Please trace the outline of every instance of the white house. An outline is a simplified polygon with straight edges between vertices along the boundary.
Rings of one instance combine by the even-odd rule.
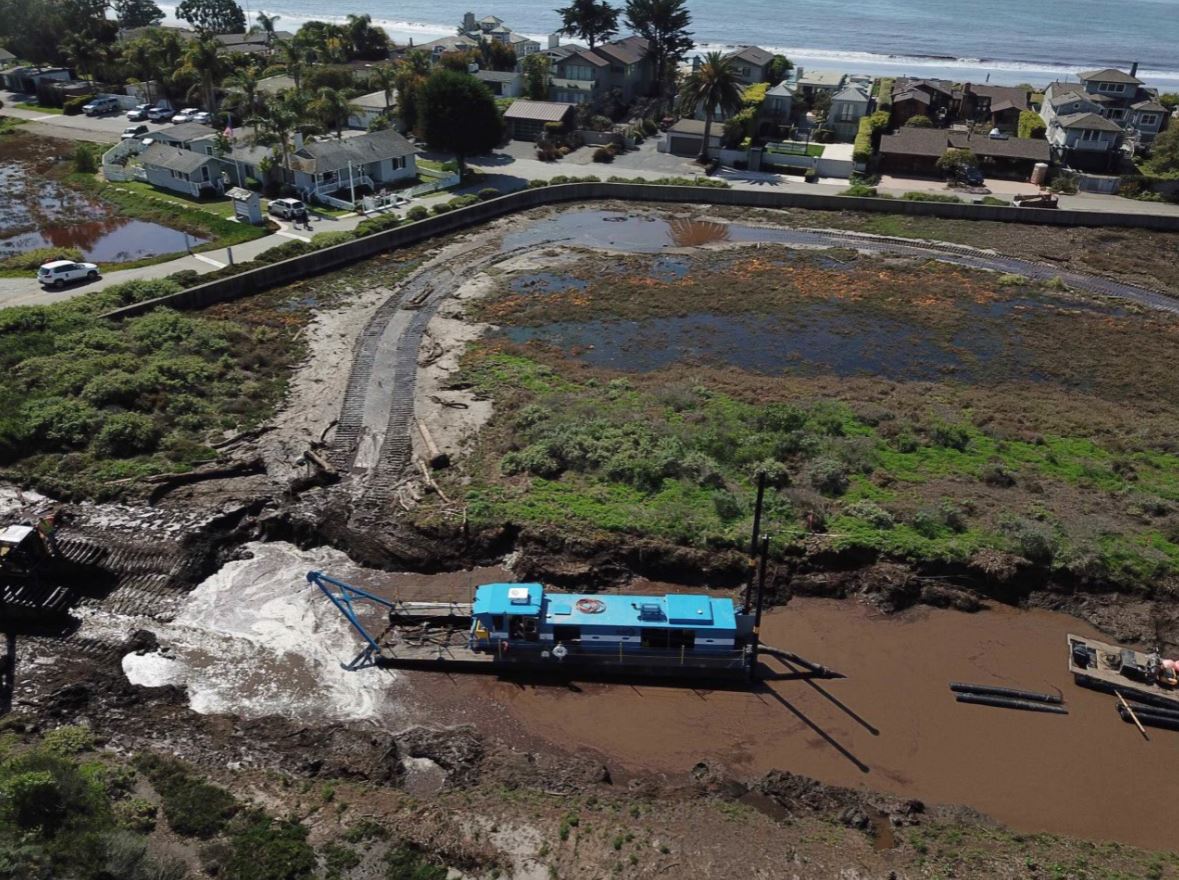
[[[341,140],[327,139],[304,144],[295,151],[290,160],[294,186],[307,198],[340,190],[366,186],[375,190],[387,185],[416,178],[416,149],[400,134],[393,130],[381,130]]]
[[[386,108],[386,96],[384,90],[380,90],[352,99],[349,103],[356,108],[349,117],[347,124],[349,128],[367,130],[370,125],[387,112],[391,115],[396,107],[396,96]]]
[[[524,77],[522,73],[517,71],[498,71],[481,69],[474,73],[475,77],[486,85],[494,96],[511,98],[520,97],[524,92]]]
[[[195,198],[205,194],[223,191],[220,163],[214,157],[160,143],[154,143],[138,155],[144,169],[147,181],[155,186]]]
[[[1057,115],[1047,129],[1046,136],[1056,158],[1068,165],[1086,170],[1116,171],[1119,158],[1123,130],[1118,124],[1096,113],[1090,112]]]
[[[842,141],[851,141],[855,139],[858,129],[860,119],[867,114],[870,99],[868,93],[860,85],[849,85],[833,96],[827,119],[828,124]]]

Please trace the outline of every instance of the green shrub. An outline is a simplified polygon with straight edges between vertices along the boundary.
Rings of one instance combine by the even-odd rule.
[[[185,767],[175,760],[144,753],[135,760],[138,768],[147,775],[153,786],[161,796],[165,815],[172,830],[183,836],[207,839],[223,831],[238,809],[236,800],[224,789],[192,777]]]
[[[969,445],[971,437],[969,429],[964,426],[939,422],[933,425],[930,431],[930,439],[933,445],[964,452]]]
[[[98,166],[98,149],[96,145],[85,142],[79,142],[74,149],[72,161],[74,171],[81,174],[93,174],[97,172]]]
[[[354,240],[355,236],[351,231],[332,231],[317,233],[312,236],[311,243],[314,248],[325,248],[345,243]]]
[[[879,135],[890,125],[890,117],[888,113],[878,111],[870,115],[861,118],[853,148],[853,161],[864,163],[868,162],[879,141]]]
[[[1046,524],[1029,519],[1017,519],[1004,524],[1004,530],[1011,539],[1014,551],[1031,562],[1043,565],[1050,564],[1058,551],[1056,536]]]
[[[73,247],[60,247],[49,246],[34,249],[9,256],[0,261],[0,270],[35,270],[44,263],[56,260],[64,260],[79,261],[83,260],[83,254],[80,249]]]
[[[609,163],[613,161],[615,157],[614,153],[604,147],[600,147],[596,149],[592,155],[592,160],[596,163]]]
[[[962,203],[962,199],[955,195],[940,193],[933,193],[918,191],[911,191],[904,193],[901,197],[903,200],[945,203]]]
[[[171,281],[183,289],[193,286],[200,282],[201,275],[195,270],[189,269],[184,269],[169,275],[166,280]]]
[[[872,186],[868,186],[861,184],[854,184],[841,192],[841,195],[859,197],[876,197],[878,194],[876,187]]]
[[[424,206],[418,205],[410,208],[406,213],[406,219],[410,222],[416,222],[425,219],[430,215],[428,211]]]
[[[829,458],[820,458],[810,463],[807,469],[807,475],[812,487],[824,495],[837,496],[844,494],[849,486],[849,479],[845,464]]]
[[[49,397],[30,401],[22,407],[21,415],[32,439],[42,446],[42,451],[64,450],[84,447],[101,421],[101,415],[90,405],[82,401],[58,397]]]
[[[501,194],[499,190],[490,187],[479,190],[478,198],[483,201],[493,199],[499,197]]]
[[[1046,134],[1046,124],[1039,114],[1032,110],[1022,110],[1019,117],[1017,134],[1019,138],[1027,138],[1044,139]]]
[[[366,219],[358,224],[354,232],[354,237],[361,237],[394,228],[400,225],[403,221],[397,214],[388,213]]]
[[[115,819],[120,826],[130,830],[142,833],[150,833],[156,826],[158,808],[155,804],[140,798],[133,797],[116,802],[113,807]]]
[[[927,115],[917,114],[908,119],[904,124],[906,127],[921,128],[933,128],[933,122]]]
[[[154,451],[159,443],[160,433],[155,423],[151,417],[138,413],[120,413],[108,417],[94,439],[93,448],[96,454],[109,458],[124,458]]]
[[[232,853],[226,871],[227,880],[302,880],[311,876],[317,867],[315,852],[307,842],[307,829],[300,824],[272,819],[259,812],[252,812],[235,819],[231,835]]]
[[[891,529],[895,523],[894,516],[874,502],[869,500],[861,500],[848,505],[843,512],[849,516],[866,521],[876,529]]]
[[[404,844],[388,851],[385,858],[387,880],[446,880],[449,873],[446,868],[432,863],[419,851],[408,845]]]
[[[549,186],[549,181],[541,179],[533,179],[528,181],[528,188],[530,189],[543,188]]]
[[[317,249],[310,243],[297,240],[292,240],[268,249],[254,258],[253,262],[260,265],[271,264],[302,255]]]
[[[94,733],[87,727],[73,725],[59,727],[45,733],[42,738],[41,747],[44,752],[64,757],[70,756],[93,750],[95,743]]]
[[[63,115],[73,116],[82,114],[84,106],[91,101],[91,96],[78,96],[67,98],[62,104]]]
[[[1012,201],[991,196],[985,196],[977,203],[984,205],[1010,207]]]

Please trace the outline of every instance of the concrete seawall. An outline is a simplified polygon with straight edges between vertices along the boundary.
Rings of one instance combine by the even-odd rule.
[[[567,202],[611,200],[653,203],[698,204],[772,209],[791,208],[836,211],[857,211],[1057,226],[1126,227],[1179,232],[1179,216],[1018,208],[1002,206],[913,201],[790,192],[759,191],[620,183],[588,183],[566,184],[523,190],[424,220],[194,286],[179,293],[126,306],[107,313],[103,317],[118,319],[140,315],[160,306],[182,309],[195,309],[241,297],[349,265],[366,258],[524,210]]]

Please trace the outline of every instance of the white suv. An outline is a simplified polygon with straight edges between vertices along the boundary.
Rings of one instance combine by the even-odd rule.
[[[284,219],[301,219],[305,217],[307,213],[305,205],[301,201],[291,198],[278,198],[270,201],[268,207],[268,213]]]
[[[100,274],[99,267],[94,263],[59,260],[43,264],[38,271],[38,281],[44,286],[62,287],[67,283],[83,280],[96,280]]]

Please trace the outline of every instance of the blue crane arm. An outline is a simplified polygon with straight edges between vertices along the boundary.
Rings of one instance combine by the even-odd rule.
[[[395,603],[325,574],[319,571],[311,571],[306,574],[307,581],[317,587],[329,599],[368,645],[349,663],[341,665],[346,669],[352,671],[376,664],[373,656],[380,657],[381,651],[378,643],[361,622],[353,605],[353,601],[369,601],[391,610],[395,609]]]

